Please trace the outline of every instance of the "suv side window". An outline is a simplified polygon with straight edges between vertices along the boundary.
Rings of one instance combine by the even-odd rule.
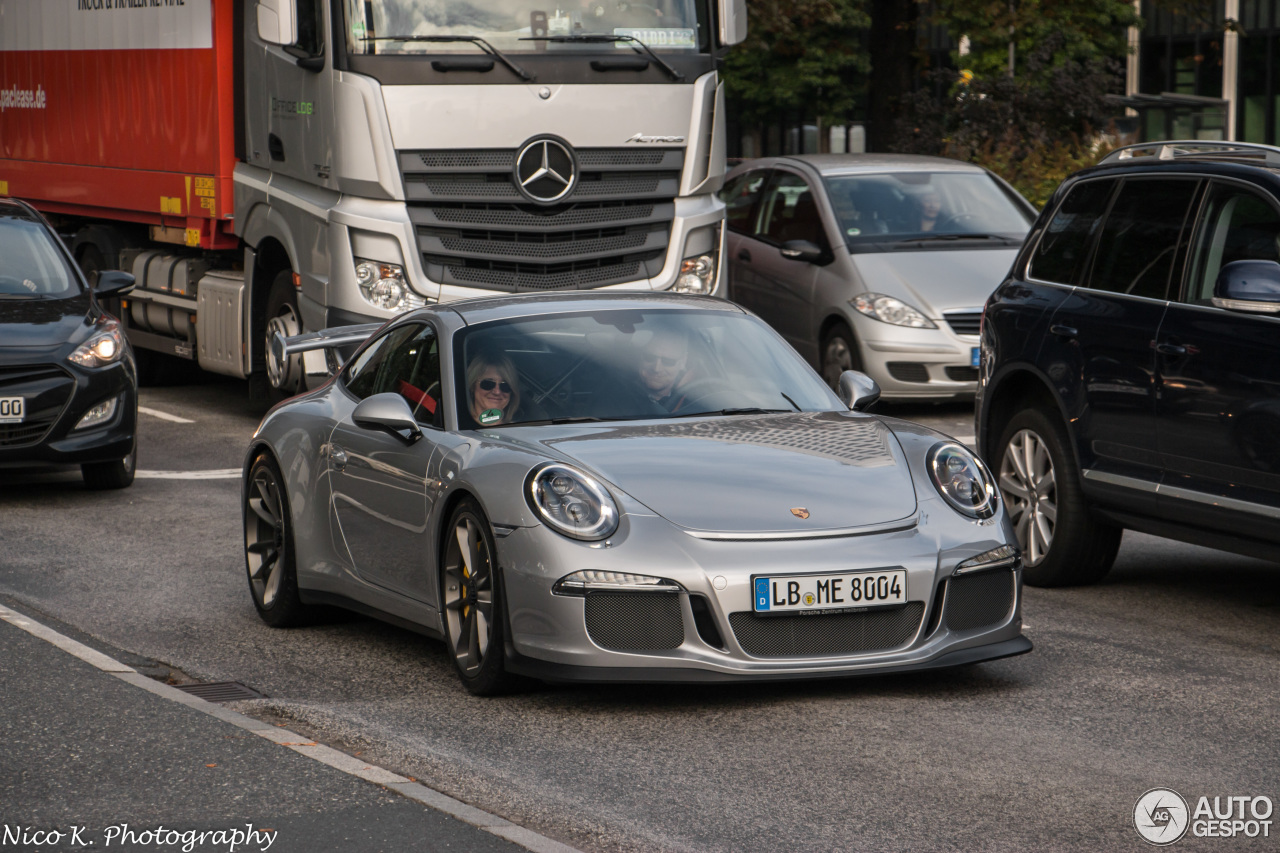
[[[443,408],[439,404],[441,394],[439,349],[437,336],[429,325],[410,324],[393,330],[367,350],[350,368],[346,381],[347,389],[360,399],[379,393],[392,392],[400,394],[408,403],[416,419],[422,424],[443,427]]]
[[[1037,280],[1074,286],[1080,280],[1084,264],[1115,184],[1115,180],[1096,180],[1080,183],[1071,189],[1044,231],[1030,263],[1028,276]]]
[[[1091,289],[1157,299],[1168,299],[1169,282],[1189,207],[1199,185],[1198,180],[1186,178],[1133,178],[1124,181],[1106,219],[1089,283]]]
[[[742,234],[750,234],[753,226],[752,214],[758,201],[761,189],[768,174],[768,170],[755,170],[737,177],[721,191],[720,196],[727,206],[726,217],[729,229]]]
[[[806,240],[825,250],[829,247],[814,192],[807,182],[798,175],[778,171],[770,182],[763,201],[757,233],[757,238],[780,245],[791,240]]]
[[[1280,215],[1273,204],[1252,190],[1234,184],[1214,183],[1203,208],[1204,212],[1193,253],[1192,268],[1186,302],[1210,305],[1218,273],[1225,264],[1241,260],[1267,260],[1280,262]]]

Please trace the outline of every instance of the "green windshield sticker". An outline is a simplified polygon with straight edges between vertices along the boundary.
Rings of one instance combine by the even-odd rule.
[[[630,36],[653,48],[696,49],[695,31],[690,28],[614,28],[614,35]],[[616,47],[630,49],[630,45],[626,42],[616,43]]]
[[[501,420],[503,416],[502,410],[494,408],[486,410],[480,414],[479,421],[482,424],[490,424],[495,423]]]

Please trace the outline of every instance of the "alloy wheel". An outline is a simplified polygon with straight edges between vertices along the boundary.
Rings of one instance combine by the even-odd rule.
[[[999,474],[999,485],[1020,546],[1023,552],[1023,563],[1028,566],[1036,566],[1045,559],[1052,545],[1057,519],[1057,495],[1055,471],[1049,451],[1043,439],[1032,430],[1024,429],[1015,433],[1006,445]]]
[[[456,656],[458,668],[464,675],[471,676],[479,672],[488,653],[494,629],[494,598],[492,560],[487,541],[474,517],[464,514],[457,518],[453,534],[447,545],[444,569],[444,605],[446,616],[446,628],[451,649]]]
[[[249,491],[245,504],[245,545],[251,588],[261,607],[269,608],[275,603],[284,572],[284,550],[288,546],[279,485],[272,471],[264,466],[255,471],[249,485]]]

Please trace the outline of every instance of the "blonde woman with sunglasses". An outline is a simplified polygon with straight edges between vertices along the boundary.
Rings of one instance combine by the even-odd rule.
[[[480,354],[470,361],[466,375],[468,391],[469,411],[472,419],[480,426],[490,426],[508,422],[514,415],[519,405],[520,395],[516,370],[511,360],[504,355]]]

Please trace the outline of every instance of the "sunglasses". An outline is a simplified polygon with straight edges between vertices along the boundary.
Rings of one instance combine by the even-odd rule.
[[[478,381],[478,387],[485,391],[492,391],[497,387],[501,393],[510,395],[512,392],[512,386],[505,381],[499,381],[487,378]]]
[[[682,357],[663,356],[655,354],[651,354],[645,353],[642,358],[642,363],[649,365],[660,365],[664,367],[672,368],[676,367],[683,361]]]

